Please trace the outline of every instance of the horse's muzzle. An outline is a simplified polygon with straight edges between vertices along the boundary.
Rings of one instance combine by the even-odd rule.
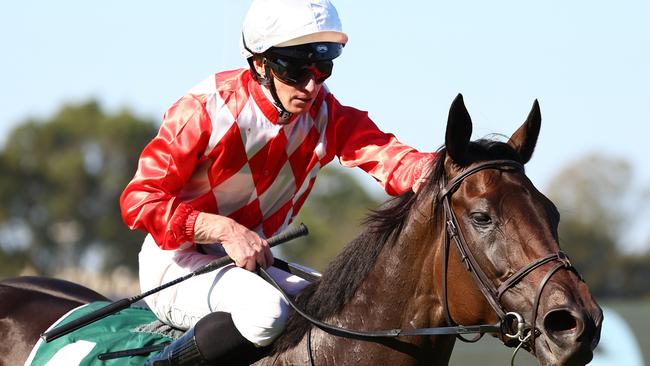
[[[590,362],[593,356],[593,351],[597,345],[600,337],[600,332],[602,321],[602,312],[599,307],[588,312],[584,309],[570,308],[555,308],[547,312],[543,317],[542,323],[543,333],[546,337],[546,345],[554,356],[555,360],[553,364],[562,365],[585,365]],[[537,343],[539,352],[541,344]],[[539,353],[538,356],[545,357]],[[537,342],[543,342],[541,339]]]

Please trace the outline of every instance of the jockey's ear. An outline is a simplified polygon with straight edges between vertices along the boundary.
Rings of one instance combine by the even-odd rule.
[[[541,126],[541,114],[539,104],[537,100],[535,100],[532,108],[526,120],[510,138],[508,142],[519,154],[523,164],[527,163],[531,158],[533,154],[539,134]]]
[[[446,130],[445,140],[445,144],[448,156],[457,164],[464,165],[468,160],[467,148],[472,134],[472,123],[471,118],[464,104],[463,96],[459,93],[452,103],[450,108]]]

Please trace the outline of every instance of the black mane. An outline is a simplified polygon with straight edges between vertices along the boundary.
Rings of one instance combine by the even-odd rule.
[[[443,177],[446,151],[443,147],[437,151],[437,157],[432,163],[429,177],[417,194],[410,191],[390,199],[378,209],[372,211],[364,221],[364,231],[347,245],[328,266],[321,279],[310,284],[296,297],[295,302],[299,308],[317,319],[326,319],[337,314],[352,297],[373,267],[381,251],[395,244],[413,207],[417,205],[419,197],[437,197],[440,181]],[[470,143],[468,151],[473,161],[502,159],[521,160],[515,150],[509,144],[489,139],[482,139]],[[274,344],[274,353],[285,351],[298,344],[312,324],[293,311],[289,318],[286,330]]]

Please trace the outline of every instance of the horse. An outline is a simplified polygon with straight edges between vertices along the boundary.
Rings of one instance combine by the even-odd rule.
[[[310,322],[296,311],[290,315],[285,332],[276,340],[265,357],[255,362],[254,366],[309,365],[448,365],[456,339],[472,341],[459,334],[417,333],[423,329],[466,329],[472,325],[499,324],[503,331],[489,331],[507,346],[525,349],[536,357],[540,365],[586,365],[599,341],[603,315],[586,284],[560,248],[558,235],[559,213],[554,204],[537,189],[524,173],[524,165],[532,158],[541,126],[541,114],[537,100],[524,122],[505,143],[490,138],[471,141],[472,122],[460,93],[450,106],[444,141],[419,188],[389,200],[367,217],[361,234],[344,248],[319,279],[307,286],[295,299],[296,306],[314,318],[339,329],[359,330],[369,332],[400,328],[394,337],[358,337]],[[1,314],[0,334],[4,335],[0,355],[0,365],[20,365],[40,334],[60,315],[80,303],[106,299],[93,291],[70,285],[56,285],[53,280],[28,279],[0,281]]]

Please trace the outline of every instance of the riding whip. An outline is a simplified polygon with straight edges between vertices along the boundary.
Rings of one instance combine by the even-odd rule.
[[[52,341],[69,333],[119,311],[127,308],[134,303],[150,295],[170,287],[195,276],[210,272],[229,264],[234,261],[230,257],[224,256],[186,275],[138,295],[113,302],[102,308],[69,322],[54,328],[41,334],[41,338],[46,342]],[[290,228],[284,232],[270,238],[267,241],[270,247],[278,245],[291,240],[308,234],[308,229],[302,222],[299,226]]]

